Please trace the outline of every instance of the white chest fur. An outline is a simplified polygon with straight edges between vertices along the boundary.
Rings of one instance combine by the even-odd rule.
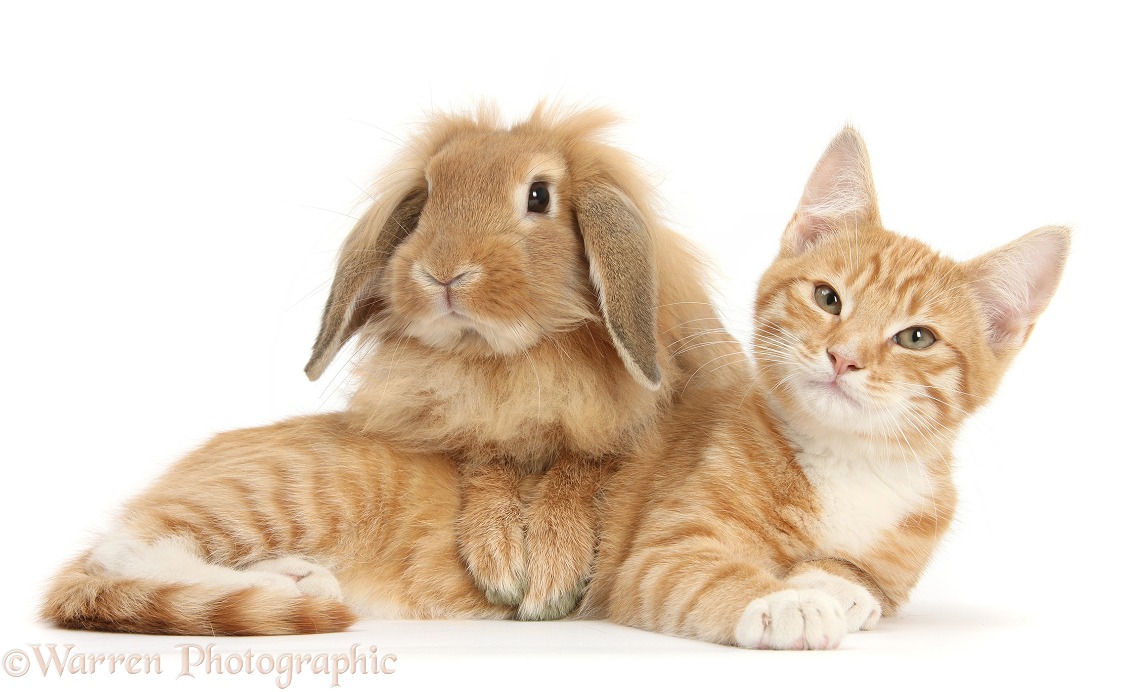
[[[797,462],[806,474],[816,494],[816,499],[821,510],[815,528],[822,549],[826,554],[854,556],[866,553],[885,532],[898,526],[908,516],[926,506],[933,490],[932,480],[918,462],[909,460],[880,460],[857,454],[844,455],[827,449],[817,452],[806,449],[797,453]]]

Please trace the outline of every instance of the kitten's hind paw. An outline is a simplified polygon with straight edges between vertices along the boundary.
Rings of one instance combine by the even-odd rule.
[[[337,580],[331,572],[320,565],[296,556],[287,556],[260,561],[249,565],[244,571],[271,573],[290,579],[300,594],[330,598],[339,601],[343,600],[341,589]]]

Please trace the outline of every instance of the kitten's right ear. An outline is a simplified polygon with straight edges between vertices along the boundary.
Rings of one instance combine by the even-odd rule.
[[[356,225],[344,243],[328,299],[323,312],[321,327],[305,372],[311,381],[318,379],[343,345],[382,305],[378,292],[378,281],[391,255],[399,244],[415,229],[427,198],[426,190],[422,187],[409,192],[392,208],[387,204],[375,203]]]
[[[781,253],[790,256],[799,254],[816,245],[827,235],[845,228],[881,224],[875,189],[866,147],[861,137],[855,129],[847,127],[834,138],[816,165],[809,179],[797,209],[782,238]]]
[[[1062,226],[1047,226],[1033,231],[1011,243],[965,263],[970,285],[974,290],[986,319],[988,337],[993,348],[998,353],[1013,352],[1024,344],[1041,313],[1045,310],[1060,281],[1070,248],[1071,230]]]

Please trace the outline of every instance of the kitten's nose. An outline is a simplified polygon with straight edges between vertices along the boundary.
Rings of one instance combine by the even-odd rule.
[[[836,378],[849,371],[859,370],[860,366],[853,358],[828,350],[828,355],[832,365]]]

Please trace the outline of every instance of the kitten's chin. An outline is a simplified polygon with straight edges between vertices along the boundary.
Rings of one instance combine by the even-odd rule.
[[[796,384],[782,397],[785,408],[797,421],[806,421],[819,430],[829,433],[849,433],[861,436],[875,436],[880,426],[879,417],[884,411],[877,405],[866,399],[864,395],[843,382],[821,379]]]

